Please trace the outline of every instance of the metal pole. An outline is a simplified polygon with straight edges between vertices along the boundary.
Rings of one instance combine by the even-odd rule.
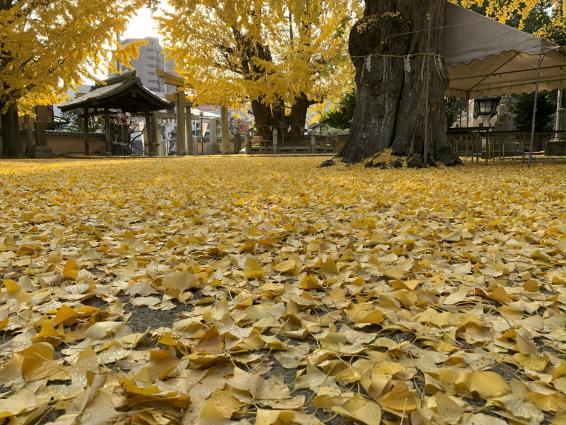
[[[564,140],[564,136],[562,133],[564,129],[564,119],[563,96],[563,91],[558,89],[557,96],[557,106],[555,124],[555,132],[554,142],[560,142]]]
[[[534,145],[535,134],[536,128],[536,117],[538,104],[538,100],[540,77],[540,73],[542,61],[544,56],[540,54],[537,64],[537,71],[535,91],[534,105],[533,107],[532,122],[530,139],[529,160],[528,164],[530,168],[532,164],[532,156]]]

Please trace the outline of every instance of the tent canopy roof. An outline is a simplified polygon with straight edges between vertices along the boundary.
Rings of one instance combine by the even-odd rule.
[[[493,20],[470,10],[448,3],[446,7],[444,56],[450,80],[447,94],[451,95],[475,97],[484,96],[498,96],[535,91],[537,68],[540,57],[541,60],[540,91],[559,89],[566,87],[566,58],[564,50],[550,42]]]
[[[123,112],[138,113],[147,113],[160,110],[171,109],[173,104],[163,99],[143,86],[140,79],[136,76],[135,72],[131,72],[115,77],[111,78],[105,81],[104,85],[98,85],[93,87],[90,92],[69,101],[59,106],[62,112],[66,112],[71,110],[87,108],[92,109],[99,109],[106,108],[115,110],[119,109]]]

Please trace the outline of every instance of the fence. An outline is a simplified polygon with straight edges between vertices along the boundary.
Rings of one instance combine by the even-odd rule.
[[[488,161],[518,160],[526,161],[531,153],[531,146],[530,133],[518,131],[498,131],[486,128],[460,128],[448,130],[449,141],[460,157],[469,159],[473,162]],[[532,155],[538,157],[545,156],[562,156],[566,154],[564,142],[566,138],[566,132],[546,131],[535,133]],[[562,143],[553,141],[562,138]]]
[[[278,130],[264,129],[264,131],[257,131],[255,135],[250,137],[246,149],[246,153],[261,153],[265,154],[278,153],[302,153],[321,154],[336,153],[340,151],[346,142],[348,137],[347,135],[323,135],[319,134],[307,135],[294,135]]]

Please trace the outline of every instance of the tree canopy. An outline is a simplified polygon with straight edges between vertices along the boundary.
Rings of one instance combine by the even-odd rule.
[[[352,87],[351,65],[347,53],[347,40],[350,26],[361,7],[359,0],[312,0],[308,1],[290,0],[235,0],[219,2],[212,0],[168,0],[169,8],[165,8],[159,20],[166,47],[177,63],[178,71],[194,89],[195,100],[200,103],[212,103],[228,105],[250,102],[258,119],[259,103],[269,106],[272,120],[286,108],[292,108],[298,100],[307,105],[330,98],[339,98],[346,86]]]
[[[10,106],[16,102],[20,111],[26,111],[35,106],[55,103],[68,88],[81,84],[84,79],[106,70],[110,57],[109,52],[115,50],[123,61],[136,54],[137,46],[133,45],[121,50],[117,49],[116,34],[125,30],[128,20],[144,2],[140,0],[123,0],[118,2],[111,0],[60,0],[56,1],[36,0],[0,0],[0,83],[0,114],[5,113]]]

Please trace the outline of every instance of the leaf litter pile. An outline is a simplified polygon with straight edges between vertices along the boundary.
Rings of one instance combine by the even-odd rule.
[[[421,170],[369,170],[359,167],[318,168],[322,158],[208,158],[29,162],[0,162],[0,424],[9,424],[297,424],[561,424],[564,420],[564,315],[563,292],[562,167],[555,165],[470,166]]]

